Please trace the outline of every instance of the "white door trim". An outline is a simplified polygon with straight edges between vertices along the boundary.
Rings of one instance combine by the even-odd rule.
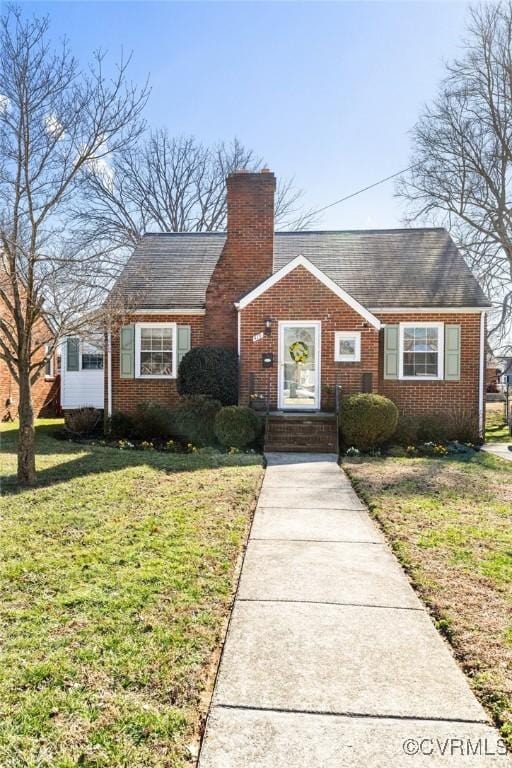
[[[321,321],[315,320],[290,320],[290,321],[278,321],[278,409],[283,410],[319,410],[321,401]],[[315,327],[315,333],[315,403],[311,406],[303,406],[299,408],[291,406],[286,406],[283,401],[284,369],[283,343],[284,339],[284,329],[287,327]]]

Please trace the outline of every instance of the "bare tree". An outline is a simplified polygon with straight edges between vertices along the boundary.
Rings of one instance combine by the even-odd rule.
[[[18,8],[9,8],[0,21],[0,287],[0,354],[19,386],[18,480],[24,485],[35,482],[34,428],[31,389],[59,337],[67,333],[79,331],[93,309],[100,304],[112,273],[111,254],[102,242],[95,243],[76,237],[76,226],[70,219],[86,170],[106,168],[106,158],[136,142],[144,127],[139,117],[147,99],[147,88],[138,89],[126,80],[128,60],[121,61],[112,77],[105,75],[103,54],[97,52],[89,69],[84,72],[69,50],[66,42],[55,48],[49,39],[47,18],[24,18]],[[42,345],[48,345],[46,355],[41,356]]]
[[[413,151],[410,171],[398,182],[397,194],[405,199],[409,206],[408,221],[422,220],[442,224],[451,229],[468,262],[492,300],[495,310],[492,314],[489,333],[493,346],[505,350],[512,347],[511,329],[512,323],[512,164],[512,2],[496,3],[471,9],[464,55],[447,66],[447,75],[441,85],[439,94],[431,106],[427,107],[413,130]]]
[[[104,238],[120,249],[133,246],[145,231],[179,232],[223,230],[226,222],[225,177],[236,169],[256,170],[262,167],[262,161],[236,139],[228,144],[224,143],[208,148],[192,137],[171,138],[165,129],[150,133],[136,146],[129,147],[114,157],[107,172],[103,168],[93,167],[89,169],[87,195],[88,205],[81,218],[89,228],[91,239]],[[301,209],[302,192],[294,187],[293,179],[279,183],[276,198],[276,221],[282,228],[303,229],[314,221],[313,214]]]

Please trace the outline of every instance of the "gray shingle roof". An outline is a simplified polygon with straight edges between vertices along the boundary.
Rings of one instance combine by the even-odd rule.
[[[276,233],[274,244],[274,271],[280,269],[298,255],[303,255],[364,306],[371,309],[387,307],[486,307],[489,302],[445,229],[400,229],[393,230],[294,232]],[[146,234],[134,251],[121,276],[121,281],[127,291],[138,294],[137,304],[141,308],[198,308],[204,306],[206,288],[226,239],[225,233],[200,233],[172,234]]]

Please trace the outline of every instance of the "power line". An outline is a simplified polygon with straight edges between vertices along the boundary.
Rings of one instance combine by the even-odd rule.
[[[310,215],[315,215],[341,203],[390,180],[410,170],[416,166],[412,165],[378,181],[356,191],[325,206],[312,211]]]

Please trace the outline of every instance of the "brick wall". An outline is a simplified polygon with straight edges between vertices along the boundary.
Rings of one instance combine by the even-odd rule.
[[[266,392],[267,377],[270,377],[271,393],[271,407],[276,409],[278,400],[278,321],[291,320],[321,320],[321,408],[327,410],[334,409],[334,385],[340,384],[344,393],[361,391],[363,371],[373,374],[374,390],[378,383],[378,332],[372,327],[363,327],[364,319],[354,310],[342,301],[303,267],[298,267],[241,311],[240,329],[241,337],[241,360],[240,403],[249,403],[249,373],[256,373],[257,390]],[[334,362],[334,331],[361,331],[361,361],[357,363]],[[254,343],[253,337],[263,331],[265,319],[269,317],[273,319],[271,334]],[[261,354],[271,352],[274,356],[274,366],[269,369],[262,369]]]
[[[36,381],[32,387],[32,398],[35,418],[41,415],[51,415],[59,404],[60,377],[45,378],[44,367],[40,372]],[[10,416],[16,418],[18,410],[19,396],[18,386],[11,374],[7,364],[0,359],[0,420],[6,420]],[[33,343],[34,347],[50,339],[51,335],[45,322],[40,320],[35,323],[33,334]],[[43,361],[44,355],[44,347],[33,356],[33,362]],[[57,372],[57,364],[56,355],[54,355],[54,371]],[[3,307],[7,313],[4,303]]]
[[[378,391],[394,401],[401,411],[408,415],[416,415],[428,412],[445,412],[455,408],[465,408],[477,414],[479,403],[480,357],[480,313],[435,313],[431,315],[413,312],[409,314],[397,314],[385,313],[377,316],[384,324],[399,324],[400,322],[415,321],[419,323],[429,321],[442,322],[446,324],[461,324],[461,370],[460,381],[408,381],[386,380],[382,378],[382,365]],[[381,338],[381,354],[383,342]]]
[[[112,411],[134,412],[138,403],[150,400],[166,405],[172,405],[177,402],[179,396],[177,392],[175,379],[121,379],[119,373],[119,327],[112,331]],[[192,347],[201,346],[204,342],[204,315],[151,314],[145,315],[139,315],[124,318],[124,324],[143,322],[166,322],[191,326],[191,343]],[[105,360],[105,385],[106,391],[108,384],[108,360]],[[107,390],[104,397],[107,403]]]
[[[325,391],[339,382],[343,393],[362,391],[362,374],[367,371],[373,375],[373,391],[382,393],[394,401],[402,412],[411,415],[449,410],[455,407],[462,407],[478,414],[479,395],[480,313],[437,313],[383,314],[378,318],[384,323],[393,324],[408,321],[434,321],[461,325],[461,381],[408,381],[384,380],[382,373],[383,335],[371,327],[362,327],[363,318],[302,267],[298,267],[243,310],[240,319],[241,363],[240,403],[248,403],[250,394],[249,373],[255,373],[256,390],[265,394],[270,381],[271,407],[276,409],[278,400],[278,320],[321,320],[321,407],[328,411],[334,407],[333,392]],[[334,362],[334,332],[339,331],[361,331],[361,361],[357,363]],[[255,342],[252,337],[262,332],[267,316],[273,319],[271,335]],[[261,355],[268,352],[274,353],[274,366],[269,369],[262,368]]]
[[[205,340],[207,344],[236,348],[237,338],[237,321],[234,303],[273,273],[274,208],[275,177],[271,172],[263,171],[259,173],[237,172],[227,177],[227,239],[222,253],[212,275],[206,294]]]
[[[32,387],[32,399],[35,418],[44,415],[52,415],[59,404],[60,377],[46,378],[43,370]],[[5,362],[0,361],[0,420],[5,420],[11,417],[16,418],[18,410],[19,397],[18,386],[11,374]]]

